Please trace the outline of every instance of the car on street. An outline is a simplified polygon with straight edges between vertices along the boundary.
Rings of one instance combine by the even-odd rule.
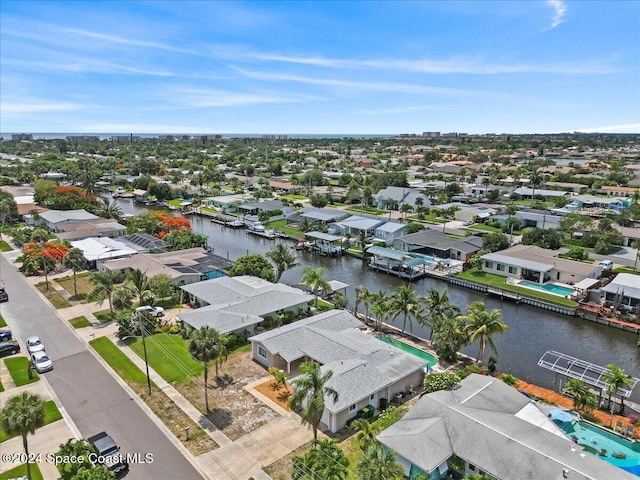
[[[9,341],[12,340],[12,332],[9,330],[0,330],[0,341],[3,342]]]
[[[156,307],[150,306],[146,305],[148,306],[141,306],[136,308],[135,311],[137,313],[141,312],[148,313],[153,316],[157,317],[161,317],[165,315],[165,311],[163,307]]]
[[[0,286],[0,303],[7,302],[9,299],[8,293],[6,292],[5,287]]]
[[[53,369],[53,364],[51,360],[48,356],[45,351],[39,351],[31,354],[31,359],[32,365],[38,373],[41,373],[49,371]]]
[[[44,351],[45,347],[43,342],[41,341],[39,337],[35,336],[31,336],[27,338],[26,342],[29,353],[33,353],[37,352]]]
[[[6,342],[0,343],[0,356],[11,355],[15,354],[21,351],[20,346],[17,342],[12,341],[8,341]]]

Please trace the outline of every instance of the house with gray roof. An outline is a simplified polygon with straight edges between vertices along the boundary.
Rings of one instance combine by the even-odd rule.
[[[601,289],[605,296],[606,301],[613,303],[618,295],[622,297],[620,305],[626,310],[631,311],[639,307],[640,305],[640,280],[637,275],[625,273],[618,273],[613,280]]]
[[[394,240],[393,247],[401,251],[417,253],[428,255],[444,259],[448,258],[463,261],[467,261],[482,248],[482,238],[474,236],[466,237],[459,239],[453,239],[446,234],[438,230],[426,229],[415,233],[401,236]]]
[[[25,220],[29,226],[36,226],[43,225],[53,233],[61,232],[64,225],[95,220],[99,220],[101,218],[83,209],[78,209],[76,210],[47,210],[40,213],[38,221],[29,216],[25,216]]]
[[[375,228],[374,232],[374,236],[372,240],[374,243],[383,242],[388,246],[392,244],[395,239],[405,234],[407,224],[395,222],[387,222]]]
[[[489,475],[493,478],[504,480],[600,480],[605,479],[630,480],[637,477],[599,458],[571,440],[547,415],[543,408],[497,378],[472,373],[454,389],[437,391],[426,395],[419,400],[400,421],[383,431],[376,437],[384,447],[398,454],[397,460],[405,469],[405,475],[411,479],[420,474],[426,474],[428,478],[436,480],[445,478],[454,456],[464,463],[464,473]]]
[[[182,286],[182,290],[187,294],[188,302],[200,307],[182,312],[177,316],[184,324],[197,329],[207,326],[214,328],[222,333],[241,333],[247,335],[257,332],[260,324],[268,317],[274,319],[280,314],[289,311],[299,315],[307,312],[313,296],[299,289],[279,283],[273,283],[257,277],[244,275],[246,276],[222,277]]]
[[[389,186],[375,193],[374,198],[377,208],[387,210],[391,209],[398,210],[404,204],[410,205],[414,211],[417,207],[416,201],[419,197],[422,202],[422,206],[427,207],[431,206],[431,200],[417,190],[407,187]],[[394,207],[390,208],[391,204]]]
[[[312,360],[321,364],[321,372],[333,371],[333,375],[326,385],[338,391],[339,397],[336,402],[329,398],[325,398],[325,409],[321,422],[333,433],[345,426],[348,420],[356,416],[358,410],[369,405],[383,409],[396,393],[408,391],[419,385],[425,361],[416,356],[403,351],[361,331],[362,323],[346,310],[331,310],[252,337],[252,359],[266,367],[277,367],[293,376],[297,375],[299,365],[304,361]]]
[[[348,235],[356,236],[360,235],[360,232],[364,231],[367,237],[372,236],[376,228],[386,222],[383,220],[361,217],[361,216],[354,215],[340,221],[330,224],[328,229],[330,234],[339,235]]]

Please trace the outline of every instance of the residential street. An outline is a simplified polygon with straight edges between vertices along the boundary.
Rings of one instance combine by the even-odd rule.
[[[200,474],[148,416],[138,404],[101,364],[67,325],[62,321],[54,310],[25,280],[3,256],[0,260],[1,276],[10,297],[9,303],[1,304],[0,311],[14,334],[14,338],[19,339],[24,347],[24,340],[31,335],[39,335],[45,344],[47,352],[54,362],[54,371],[41,375],[50,385],[79,431],[85,438],[101,431],[107,431],[121,447],[121,453],[153,454],[153,462],[145,464],[132,464],[126,479],[191,479],[202,478]],[[68,438],[60,438],[58,443],[63,443]],[[4,255],[16,255],[15,251]]]

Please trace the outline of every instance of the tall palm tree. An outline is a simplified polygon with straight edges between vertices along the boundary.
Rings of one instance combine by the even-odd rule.
[[[73,272],[74,290],[74,296],[77,297],[77,284],[76,273],[85,269],[86,267],[86,260],[82,251],[78,248],[72,248],[62,257],[62,263],[66,268],[70,268]]]
[[[408,320],[410,329],[412,332],[412,324],[411,317],[420,307],[420,301],[419,297],[410,285],[401,285],[391,294],[389,304],[391,316],[396,316],[402,314],[403,320],[402,332],[405,333],[407,322]]]
[[[603,380],[609,384],[608,391],[609,395],[608,400],[608,409],[611,403],[612,395],[617,394],[620,389],[625,388],[629,389],[632,387],[634,379],[621,368],[613,364],[609,364],[605,367],[611,372],[604,375]],[[621,396],[621,407],[620,412],[624,414],[624,396]]]
[[[589,408],[596,405],[595,396],[590,390],[589,386],[584,382],[580,380],[571,378],[567,380],[564,390],[573,396],[573,405],[575,409],[579,411]]]
[[[48,241],[50,236],[48,231],[44,228],[40,227],[36,228],[35,228],[31,231],[31,235],[30,240],[37,243],[42,244]]]
[[[376,437],[377,432],[372,423],[368,419],[364,418],[356,419],[351,425],[351,429],[352,428],[358,431],[356,437],[358,445],[362,451],[366,451],[371,445],[377,442]]]
[[[132,286],[134,291],[135,291],[141,305],[145,305],[145,301],[151,292],[151,283],[145,272],[143,272],[139,269],[135,269],[130,272],[127,277]]]
[[[44,403],[42,399],[39,395],[26,391],[8,399],[0,413],[2,427],[5,433],[11,435],[21,435],[24,449],[27,459],[29,458],[29,454],[27,436],[29,433],[34,434],[36,429],[44,425]],[[27,478],[31,480],[31,471],[30,462],[27,462]]]
[[[333,400],[334,403],[338,401],[339,395],[337,391],[327,385],[333,374],[332,370],[328,370],[322,373],[320,364],[314,361],[301,362],[299,369],[302,374],[289,383],[294,387],[294,391],[289,400],[289,406],[293,409],[302,408],[302,421],[307,423],[312,426],[314,439],[317,439],[317,431],[325,406],[325,396]]]
[[[323,277],[323,268],[319,267],[314,269],[309,267],[304,270],[301,280],[301,284],[302,283],[309,286],[312,290],[315,296],[315,306],[317,309],[318,303],[318,293],[320,289],[323,293],[327,293],[331,291],[331,288],[329,284]]]
[[[354,302],[354,306],[352,312],[354,316],[358,316],[358,308],[361,299],[359,295],[361,290],[365,288],[363,285],[358,285],[360,286],[355,287],[356,296]]]
[[[358,293],[359,301],[364,305],[365,313],[365,322],[369,320],[369,309],[370,305],[374,302],[375,298],[374,294],[366,287],[362,287],[362,288]]]
[[[358,471],[360,478],[365,478],[368,480],[396,480],[404,477],[404,467],[397,462],[397,455],[392,450],[384,448],[377,442],[367,449],[364,455],[358,463]]]
[[[438,325],[444,317],[456,317],[459,313],[459,307],[450,303],[447,290],[439,291],[434,288],[430,288],[422,299],[423,302],[428,313],[427,323],[430,329],[430,335],[429,339],[431,342],[433,335],[433,331],[437,329]]]
[[[119,204],[115,201],[110,201],[107,199],[102,198],[98,198],[98,205],[95,214],[103,218],[112,219],[121,219],[123,214],[122,209]]]
[[[502,322],[502,314],[500,310],[494,309],[489,312],[486,310],[484,302],[476,301],[469,306],[467,315],[463,317],[465,324],[464,330],[469,334],[469,342],[472,343],[479,339],[479,347],[478,362],[482,361],[487,343],[497,357],[498,355],[496,346],[493,340],[493,335],[497,333],[503,333],[508,330],[508,326]]]
[[[120,282],[122,278],[120,272],[113,272],[109,270],[101,270],[91,274],[90,279],[94,286],[92,290],[89,294],[89,297],[95,296],[100,300],[107,298],[109,302],[110,315],[112,320],[114,319],[114,314],[112,301],[114,285]]]
[[[206,411],[209,412],[208,391],[208,371],[210,362],[214,361],[216,372],[216,378],[218,378],[218,369],[220,364],[226,360],[227,356],[227,352],[225,344],[226,340],[217,330],[213,329],[208,326],[205,326],[200,329],[193,330],[189,338],[188,349],[192,356],[202,363],[203,367]]]
[[[387,296],[387,292],[381,289],[374,295],[372,310],[375,316],[375,320],[374,329],[381,328],[382,324],[389,316],[389,299]]]
[[[295,264],[296,260],[296,256],[286,244],[279,242],[274,248],[266,253],[266,257],[273,261],[276,266],[276,282],[278,282],[284,272]]]

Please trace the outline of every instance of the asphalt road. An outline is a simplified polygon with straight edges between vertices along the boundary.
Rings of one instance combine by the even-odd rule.
[[[129,473],[124,477],[128,480],[161,479],[198,479],[203,478],[180,451],[175,447],[137,404],[58,316],[53,308],[35,292],[16,269],[3,258],[0,258],[0,273],[10,298],[9,302],[0,304],[0,311],[14,334],[14,338],[24,341],[29,335],[38,335],[44,343],[47,351],[54,364],[54,370],[44,375],[84,438],[104,430],[112,436],[121,448],[121,453],[152,453],[153,463],[131,464]],[[67,441],[61,437],[60,443]]]

